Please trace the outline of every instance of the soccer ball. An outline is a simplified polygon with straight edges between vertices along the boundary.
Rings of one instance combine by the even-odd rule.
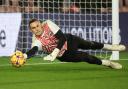
[[[11,57],[11,62],[12,66],[19,68],[19,67],[23,66],[26,61],[24,58],[23,53],[20,51],[16,51]]]

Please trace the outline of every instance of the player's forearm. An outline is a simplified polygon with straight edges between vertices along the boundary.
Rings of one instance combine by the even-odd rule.
[[[28,59],[32,57],[37,53],[38,49],[37,45],[36,47],[35,45],[34,47],[24,54],[24,56],[27,60]]]
[[[65,36],[61,31],[60,29],[55,35],[55,37],[59,40],[57,44],[57,45],[56,49],[57,48],[60,50],[63,46],[66,40],[66,37]]]

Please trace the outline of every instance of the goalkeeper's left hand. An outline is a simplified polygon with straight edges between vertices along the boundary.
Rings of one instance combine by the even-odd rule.
[[[56,57],[50,54],[46,56],[42,59],[50,61],[54,61]]]
[[[55,60],[57,56],[60,51],[58,48],[55,48],[52,53],[48,55],[43,58],[45,60],[54,61]]]

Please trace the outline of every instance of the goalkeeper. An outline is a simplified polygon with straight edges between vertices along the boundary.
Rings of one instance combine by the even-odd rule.
[[[87,41],[83,39],[76,36],[70,34],[66,34],[62,33],[59,27],[53,22],[49,20],[46,20],[42,22],[36,19],[32,19],[31,21],[30,19],[29,25],[30,31],[34,34],[36,39],[34,43],[33,42],[33,46],[28,52],[24,53],[24,58],[27,59],[31,58],[32,57],[36,54],[38,50],[41,50],[49,54],[42,59],[46,60],[53,61],[57,58],[59,60],[63,62],[86,62],[92,64],[102,65],[110,67],[116,69],[121,69],[122,67],[122,65],[116,62],[113,62],[109,60],[102,60],[94,56],[82,51],[78,51],[78,49],[82,49],[86,50],[91,49],[95,50],[96,49],[101,49],[117,51],[122,51],[126,49],[124,45],[116,45],[104,44],[92,41]]]

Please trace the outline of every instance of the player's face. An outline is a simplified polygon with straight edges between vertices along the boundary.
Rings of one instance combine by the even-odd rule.
[[[36,22],[32,22],[30,25],[30,28],[33,34],[37,35],[37,36],[42,34],[43,32],[43,30],[42,30],[40,21],[34,21]]]

